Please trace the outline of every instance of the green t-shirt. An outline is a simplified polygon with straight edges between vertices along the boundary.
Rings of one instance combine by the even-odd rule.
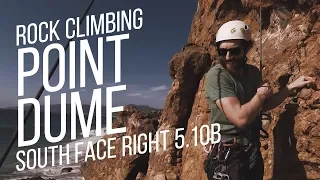
[[[237,97],[242,105],[250,101],[256,93],[257,88],[261,81],[261,76],[259,70],[254,66],[247,64],[242,73],[239,77],[234,78],[220,63],[211,68],[208,72],[206,76],[205,83],[205,90],[206,98],[211,110],[210,119],[210,123],[219,123],[221,128],[219,133],[223,134],[238,135],[244,132],[259,133],[261,120],[257,120],[245,129],[240,129],[236,127],[233,123],[229,121],[225,115],[218,107],[215,102],[219,99],[226,97]]]

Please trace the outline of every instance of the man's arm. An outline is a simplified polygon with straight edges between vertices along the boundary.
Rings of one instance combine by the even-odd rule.
[[[227,97],[216,100],[216,103],[220,110],[224,112],[227,118],[236,126],[240,128],[244,128],[253,122],[256,118],[264,102],[272,93],[266,84],[263,84],[265,85],[259,88],[258,89],[256,94],[248,103],[241,105],[237,97]]]
[[[291,91],[287,85],[286,87],[275,93],[263,104],[262,111],[268,111],[272,109],[277,107],[278,106],[291,94],[292,90]]]
[[[315,82],[315,79],[311,77],[306,76],[302,76],[300,77],[292,83],[271,96],[270,97],[263,106],[262,109],[263,111],[267,111],[277,107],[278,106],[292,93],[295,89],[304,87],[306,85]]]

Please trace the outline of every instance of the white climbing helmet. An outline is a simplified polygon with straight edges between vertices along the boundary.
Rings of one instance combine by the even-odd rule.
[[[250,41],[251,39],[251,33],[248,25],[243,22],[243,21],[238,20],[235,20],[227,22],[220,27],[216,35],[216,43],[226,40],[238,39],[242,39],[246,41]]]

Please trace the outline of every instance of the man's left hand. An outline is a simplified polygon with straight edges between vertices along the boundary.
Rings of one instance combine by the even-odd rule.
[[[290,91],[294,90],[298,88],[302,88],[311,83],[314,83],[316,79],[316,78],[311,77],[307,76],[301,76],[293,82],[287,86]]]

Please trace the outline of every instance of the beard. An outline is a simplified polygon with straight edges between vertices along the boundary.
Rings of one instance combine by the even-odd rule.
[[[247,59],[247,57],[242,58],[240,59],[236,59],[228,60],[228,61],[224,58],[223,57],[219,57],[219,61],[222,66],[227,70],[232,73],[237,73],[241,71],[246,65]]]

